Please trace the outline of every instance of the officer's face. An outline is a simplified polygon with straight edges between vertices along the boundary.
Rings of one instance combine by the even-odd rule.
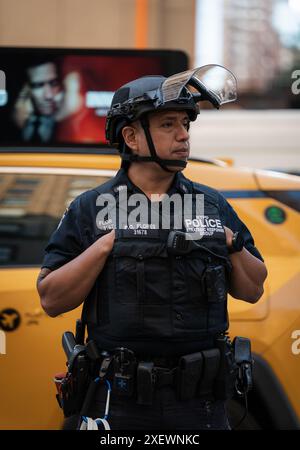
[[[189,117],[185,111],[171,111],[173,110],[149,114],[149,122],[152,139],[158,156],[162,159],[182,160],[185,161],[188,159],[190,151],[189,140]],[[149,150],[146,138],[143,130],[140,126],[138,136],[138,152],[140,156],[149,156]],[[183,168],[179,168],[179,166],[170,166],[170,169],[174,171],[183,170]]]

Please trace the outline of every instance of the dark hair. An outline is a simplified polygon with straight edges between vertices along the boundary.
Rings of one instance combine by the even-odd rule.
[[[60,58],[56,56],[51,57],[51,55],[39,54],[34,54],[32,55],[26,55],[26,58],[24,66],[24,70],[26,78],[28,79],[28,69],[34,68],[45,64],[52,63],[56,66],[57,70],[58,78],[61,79],[61,58]]]

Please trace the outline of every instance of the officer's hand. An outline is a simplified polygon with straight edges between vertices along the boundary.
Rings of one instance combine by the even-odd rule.
[[[229,249],[232,245],[232,240],[233,234],[234,234],[232,230],[225,226],[224,227],[224,228],[226,236],[226,244]]]
[[[113,247],[115,238],[115,231],[114,229],[100,238],[97,241],[101,247],[101,250],[107,254],[109,254],[111,251]]]

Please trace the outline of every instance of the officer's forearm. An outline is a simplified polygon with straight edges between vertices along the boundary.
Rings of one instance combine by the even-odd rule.
[[[230,288],[229,292],[233,297],[252,303],[256,303],[262,295],[264,291],[263,284],[267,276],[267,270],[265,264],[260,260],[254,256],[245,248],[241,252],[237,252],[230,255],[232,266]]]
[[[74,309],[82,303],[92,288],[98,275],[99,275],[112,248],[114,236],[105,235],[98,240],[80,255],[58,269],[50,272],[45,278],[38,282],[38,291],[40,295],[42,307],[49,316],[54,317],[60,314]]]

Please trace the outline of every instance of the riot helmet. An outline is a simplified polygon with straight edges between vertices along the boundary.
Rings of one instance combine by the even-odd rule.
[[[191,121],[195,121],[200,111],[199,102],[207,100],[218,109],[222,104],[235,101],[237,97],[236,79],[232,72],[220,65],[207,65],[201,67],[176,74],[167,78],[163,76],[145,76],[132,81],[119,88],[115,93],[106,120],[106,139],[112,145],[117,147],[123,161],[122,166],[134,161],[157,162],[165,171],[170,171],[167,166],[177,166],[183,168],[188,164],[185,160],[168,160],[159,158],[155,149],[149,127],[148,113],[166,110],[179,110],[186,111]],[[144,131],[150,152],[150,156],[144,156],[134,155],[125,143],[122,134],[123,127],[137,120],[139,120]]]

